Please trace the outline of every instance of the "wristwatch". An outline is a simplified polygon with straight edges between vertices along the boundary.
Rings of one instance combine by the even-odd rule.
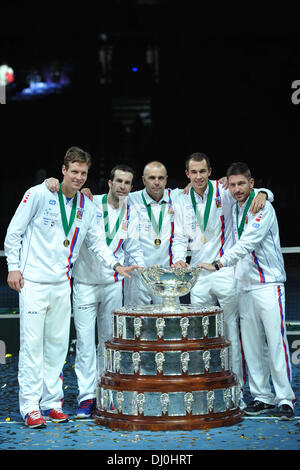
[[[220,270],[219,264],[218,266],[218,261],[216,260],[212,262],[212,264],[218,272],[219,268]]]
[[[118,262],[117,263],[113,265],[113,270],[116,271],[116,268],[119,266],[121,266],[121,264],[122,263]]]

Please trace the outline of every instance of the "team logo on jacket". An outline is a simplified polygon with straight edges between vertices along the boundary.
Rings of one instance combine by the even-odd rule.
[[[77,219],[81,220],[83,215],[83,210],[82,208],[78,208],[77,210],[76,217]]]
[[[216,205],[217,208],[221,208],[222,206],[221,198],[220,197],[216,197],[215,199]]]
[[[255,222],[252,225],[252,227],[256,228],[254,229],[259,229],[260,225],[260,222],[263,215],[262,211],[258,216],[259,217],[255,218]]]
[[[122,229],[123,231],[127,231],[128,229],[128,222],[127,220],[123,220],[122,223]]]
[[[56,201],[52,199],[53,200],[49,200],[49,204],[51,205],[55,205],[56,203]]]

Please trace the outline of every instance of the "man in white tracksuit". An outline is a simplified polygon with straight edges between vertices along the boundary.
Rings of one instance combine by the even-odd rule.
[[[188,194],[183,194],[178,197],[175,213],[175,232],[173,244],[174,265],[187,266],[186,261],[188,247],[191,251],[191,258],[190,265],[195,266],[208,259],[213,259],[223,256],[233,243],[232,232],[232,217],[231,212],[234,201],[229,190],[223,188],[219,181],[212,181],[208,179],[211,174],[211,167],[208,157],[202,153],[194,153],[188,157],[186,164],[186,175],[190,179],[192,186]],[[225,335],[231,341],[232,355],[232,365],[233,371],[237,376],[240,386],[243,387],[245,380],[245,374],[238,316],[236,287],[233,268],[228,268],[216,273],[211,273],[204,271],[200,273],[198,280],[191,292],[191,304],[215,305],[219,304],[224,312]],[[252,210],[256,211],[265,205],[266,194],[259,194],[253,203]],[[268,190],[262,188],[261,192],[267,193],[268,197],[272,200],[274,195]]]
[[[143,190],[129,192],[128,199],[130,206],[134,208],[139,217],[138,228],[138,233],[140,245],[143,255],[145,266],[158,265],[169,267],[173,265],[173,252],[172,248],[174,233],[174,208],[178,195],[184,192],[182,189],[171,189],[166,187],[168,177],[166,167],[160,162],[156,161],[152,161],[145,166],[142,178],[145,186]],[[162,298],[150,294],[138,276],[133,273],[130,279],[128,278],[124,279],[124,305],[128,306],[133,305],[146,305],[152,303],[157,304],[162,302]],[[134,254],[126,252],[126,264],[136,263]],[[45,181],[48,185],[49,189],[54,190],[58,181],[52,178]],[[92,195],[89,189],[86,188],[82,190],[86,195],[92,199]]]
[[[135,267],[122,267],[107,246],[104,236],[100,236],[96,221],[96,211],[94,206],[79,190],[86,181],[91,159],[89,154],[76,147],[71,147],[66,153],[62,167],[63,179],[59,193],[52,194],[43,184],[32,187],[26,193],[10,223],[5,240],[5,252],[8,264],[8,285],[19,292],[20,312],[20,337],[19,370],[18,376],[20,412],[27,426],[34,428],[46,426],[45,419],[66,423],[68,416],[61,410],[63,398],[62,380],[62,371],[68,348],[71,305],[70,304],[70,282],[73,264],[76,260],[81,246],[84,240],[99,260],[115,268],[120,275],[128,275]]]
[[[237,282],[242,339],[248,371],[250,392],[254,399],[243,411],[249,415],[258,415],[274,409],[274,404],[279,405],[277,415],[279,419],[292,419],[294,415],[293,406],[295,395],[291,387],[292,373],[285,327],[285,293],[284,284],[286,277],[280,243],[278,224],[274,208],[268,201],[265,206],[258,214],[254,215],[249,211],[249,206],[253,197],[253,181],[250,171],[245,163],[238,162],[231,165],[227,172],[229,188],[233,196],[237,201],[233,208],[233,215],[235,243],[226,253],[211,264],[200,263],[203,268],[221,273],[231,266],[235,266],[235,275]],[[275,398],[270,386],[270,373],[272,378],[275,394]]]
[[[97,381],[104,372],[104,365],[105,343],[112,335],[111,320],[111,312],[118,308],[122,307],[123,278],[110,267],[101,263],[88,249],[84,242],[73,270],[73,311],[76,330],[76,351],[75,370],[77,377],[79,392],[79,407],[76,413],[76,418],[88,418],[92,414],[96,401],[96,389]],[[129,202],[127,197],[132,187],[134,171],[126,165],[117,165],[112,171],[108,182],[109,188],[108,194],[92,196],[97,212],[97,221],[103,233],[104,230],[106,237],[106,243],[117,261],[123,264],[125,253],[134,258],[140,267],[144,265],[143,257],[138,238],[138,217],[133,206]],[[97,318],[98,344],[98,368],[96,358],[95,333],[95,324]]]
[[[184,191],[180,189],[166,189],[167,179],[167,171],[165,166],[161,162],[154,161],[149,163],[144,167],[143,178],[143,182],[145,186],[143,190],[132,192],[129,196],[130,202],[135,208],[139,216],[139,238],[140,244],[143,254],[145,266],[158,265],[169,267],[173,264],[173,251],[172,247],[174,234],[174,205],[179,194]],[[140,280],[137,275],[133,274],[131,278],[124,281],[124,303],[126,306],[133,305],[158,304],[162,302],[162,298],[149,293],[147,289]],[[138,264],[130,255],[126,263],[131,263]]]

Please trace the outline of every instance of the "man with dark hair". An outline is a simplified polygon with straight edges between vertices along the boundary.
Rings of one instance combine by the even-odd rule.
[[[175,266],[187,266],[186,260],[188,247],[191,252],[191,265],[195,266],[208,259],[213,259],[223,256],[232,245],[232,221],[231,210],[234,200],[229,191],[223,188],[219,181],[209,180],[212,170],[208,157],[202,153],[194,153],[186,159],[186,174],[192,185],[188,194],[182,194],[177,200],[174,223],[175,227],[173,246],[174,262]],[[239,384],[243,387],[245,380],[245,372],[243,366],[242,348],[240,337],[236,290],[233,268],[228,268],[216,273],[201,272],[197,282],[191,292],[191,304],[220,305],[224,312],[225,335],[231,342],[233,371],[237,376]],[[266,194],[260,194],[253,202],[251,209],[255,212],[265,204]],[[272,193],[267,190],[263,190],[272,198]]]
[[[73,147],[67,151],[62,167],[63,179],[58,192],[51,194],[43,183],[33,187],[26,192],[10,223],[5,240],[5,252],[8,264],[8,285],[19,292],[20,310],[20,338],[19,371],[18,375],[20,412],[27,426],[33,428],[44,427],[47,419],[57,422],[66,422],[69,418],[61,409],[63,397],[62,378],[62,371],[68,348],[71,306],[70,299],[71,286],[70,281],[73,264],[77,259],[81,245],[84,241],[101,263],[105,263],[122,275],[127,276],[137,266],[125,267],[121,266],[106,245],[104,237],[96,223],[96,211],[93,205],[79,190],[86,181],[91,160],[89,154],[80,149]]]
[[[285,327],[285,292],[284,285],[286,277],[280,243],[278,224],[275,211],[271,204],[267,201],[265,207],[255,215],[250,212],[249,208],[254,196],[253,186],[254,181],[247,165],[242,162],[232,163],[227,172],[228,182],[230,191],[236,202],[233,208],[233,224],[236,243],[220,258],[211,264],[201,263],[201,267],[210,271],[221,272],[231,266],[235,266],[235,276],[237,283],[238,299],[243,347],[248,368],[248,373],[250,392],[254,399],[243,411],[249,415],[258,415],[274,409],[274,404],[278,405],[278,411],[277,415],[279,419],[294,419],[293,406],[295,396],[291,386],[292,373]],[[275,399],[269,381],[271,375],[275,392]]]
[[[112,335],[111,320],[111,313],[118,308],[122,307],[122,297],[123,277],[118,275],[111,267],[102,265],[83,243],[73,271],[73,309],[76,332],[76,351],[75,370],[77,378],[79,391],[78,399],[79,405],[75,417],[80,418],[88,418],[92,415],[96,402],[96,388],[98,379],[105,372],[105,343]],[[127,165],[122,164],[114,167],[111,172],[108,182],[109,190],[107,194],[93,196],[93,201],[97,210],[97,219],[100,231],[105,231],[106,242],[117,262],[124,263],[125,252],[130,258],[134,257],[139,266],[144,266],[143,256],[138,239],[138,217],[133,206],[129,202],[128,195],[132,187],[134,170]],[[96,354],[95,335],[95,325],[97,319],[98,345],[98,354]]]
[[[189,171],[189,165],[191,160],[198,162],[205,161],[208,169],[211,169],[211,166],[210,161],[207,155],[201,152],[197,152],[193,153],[186,158],[186,164],[185,162],[186,167],[186,171]]]
[[[131,173],[132,177],[132,182],[131,187],[132,187],[134,176],[135,178],[135,172],[133,168],[126,164],[117,164],[110,172],[110,176],[109,180],[112,181],[114,180],[115,174],[117,170],[119,170],[125,172]]]

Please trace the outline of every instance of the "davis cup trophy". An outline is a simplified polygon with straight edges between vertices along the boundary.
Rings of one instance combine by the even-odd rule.
[[[243,412],[239,409],[240,389],[235,376],[231,369],[230,342],[224,338],[223,311],[218,307],[179,304],[179,297],[188,294],[197,280],[200,268],[166,268],[154,266],[137,270],[139,277],[151,293],[162,297],[162,304],[141,306],[123,307],[112,313],[112,339],[106,342],[105,374],[99,379],[97,390],[97,407],[94,420],[99,424],[112,428],[131,430],[188,430],[231,425],[241,421]]]

